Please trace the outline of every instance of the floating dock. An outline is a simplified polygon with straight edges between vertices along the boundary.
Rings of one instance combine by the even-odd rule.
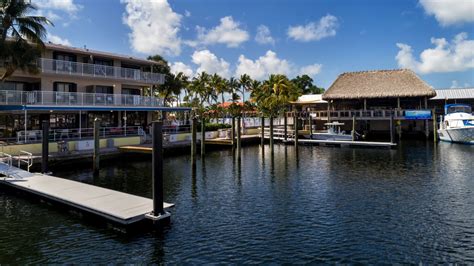
[[[5,185],[17,190],[23,191],[72,208],[78,209],[86,213],[99,216],[109,221],[125,226],[139,222],[146,219],[146,215],[150,213],[153,209],[153,200],[148,198],[138,196],[116,191],[62,178],[36,173],[32,173],[4,163],[0,163],[0,173],[5,176],[0,178],[0,185]],[[164,203],[164,209],[173,207],[175,204]]]
[[[232,146],[232,140],[229,138],[215,138],[211,139],[206,139],[205,142],[206,145],[215,145]],[[254,142],[260,140],[260,135],[256,134],[254,135],[241,135],[241,143],[244,144]],[[237,139],[236,137],[234,144],[238,143],[237,142]]]

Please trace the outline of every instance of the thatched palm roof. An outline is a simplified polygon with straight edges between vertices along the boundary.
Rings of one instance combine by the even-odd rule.
[[[418,77],[413,71],[406,69],[401,69],[397,70],[382,70],[372,71],[350,72],[341,74],[323,95],[323,100],[344,99],[384,98],[411,97],[432,97],[436,96],[435,90]]]

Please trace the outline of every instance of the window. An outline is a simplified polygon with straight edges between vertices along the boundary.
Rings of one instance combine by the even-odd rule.
[[[71,72],[75,72],[77,67],[76,66],[76,56],[72,54],[54,52],[53,55],[54,60],[55,58],[54,65],[54,69],[57,71]]]
[[[57,93],[54,93],[54,101],[58,104],[73,104],[77,103],[77,94],[73,93],[77,91],[77,87],[76,84],[72,83],[54,82],[54,91]]]
[[[77,92],[77,87],[75,83],[68,83],[58,82],[54,82],[54,91],[61,92]]]

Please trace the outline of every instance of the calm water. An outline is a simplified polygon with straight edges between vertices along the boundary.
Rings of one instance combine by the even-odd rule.
[[[359,262],[366,263],[398,262],[405,263],[474,262],[474,147],[441,143],[436,147],[424,142],[405,142],[396,150],[348,149],[300,146],[297,156],[292,146],[277,146],[272,160],[267,148],[263,154],[258,147],[244,148],[240,164],[229,151],[217,151],[208,154],[205,161],[199,160],[195,174],[191,170],[188,156],[171,157],[165,160],[165,200],[177,204],[172,211],[172,225],[163,235],[124,236],[102,227],[90,224],[47,205],[25,200],[0,190],[0,263],[159,263],[203,263],[212,262],[261,263]],[[99,177],[93,178],[90,169],[55,170],[56,175],[144,196],[151,197],[151,159],[146,157],[138,160],[127,158],[115,160],[102,170]]]

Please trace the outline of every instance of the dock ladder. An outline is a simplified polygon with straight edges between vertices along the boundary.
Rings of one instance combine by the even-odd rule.
[[[24,151],[21,150],[19,155],[18,158],[18,168],[22,169],[21,168],[21,163],[25,163],[27,167],[27,171],[30,172],[30,168],[33,164],[33,157],[32,153]]]

